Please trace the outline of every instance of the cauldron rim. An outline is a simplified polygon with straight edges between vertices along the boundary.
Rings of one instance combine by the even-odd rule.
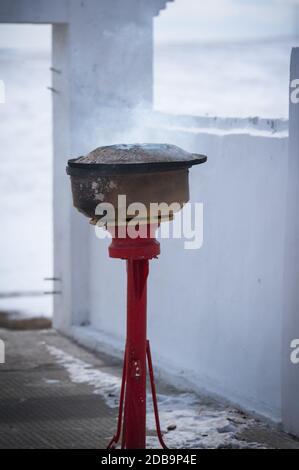
[[[200,154],[190,154],[190,160],[165,161],[159,162],[116,163],[78,163],[77,161],[79,157],[68,160],[68,165],[66,169],[67,173],[71,176],[104,175],[122,174],[135,173],[152,173],[164,171],[177,170],[190,168],[191,166],[201,164],[207,161],[207,156]]]

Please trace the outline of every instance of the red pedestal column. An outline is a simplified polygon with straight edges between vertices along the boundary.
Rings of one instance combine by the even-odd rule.
[[[158,225],[150,224],[147,228],[145,237],[130,238],[127,233],[121,235],[118,229],[111,231],[113,238],[109,250],[110,257],[125,259],[127,263],[127,333],[122,384],[120,398],[119,414],[117,432],[110,442],[108,448],[115,446],[119,441],[122,433],[121,448],[126,449],[146,449],[146,387],[147,359],[148,364],[156,424],[158,438],[162,447],[166,448],[162,436],[160,427],[150,349],[146,334],[147,316],[147,281],[149,270],[149,260],[158,256],[160,252],[159,242],[155,238],[155,231]]]
[[[126,385],[124,405],[124,431],[123,448],[140,449],[145,449],[146,411],[146,310],[147,290],[148,260],[136,260],[127,260],[127,331],[126,354]]]

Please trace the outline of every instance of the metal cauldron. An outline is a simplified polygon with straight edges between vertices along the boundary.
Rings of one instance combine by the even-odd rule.
[[[189,153],[174,145],[166,144],[122,144],[99,147],[88,154],[68,161],[67,172],[71,178],[73,201],[74,206],[82,213],[91,219],[91,223],[96,223],[99,217],[95,215],[95,209],[100,202],[111,203],[115,208],[117,214],[118,208],[118,195],[126,195],[126,206],[136,202],[143,203],[148,211],[151,203],[159,204],[163,202],[167,204],[177,203],[180,209],[189,199],[189,191],[188,170],[193,165],[204,163],[208,158],[203,155]],[[163,213],[160,218],[163,220]]]

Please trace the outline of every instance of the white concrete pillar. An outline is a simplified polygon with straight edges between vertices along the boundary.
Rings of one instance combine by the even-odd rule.
[[[295,86],[299,91],[298,84],[294,80],[299,80],[299,48],[293,48],[291,56],[290,79],[289,131],[289,162],[287,192],[287,209],[286,232],[285,263],[284,293],[283,330],[283,346],[282,350],[283,356],[282,385],[282,419],[285,430],[295,435],[299,435],[299,364],[295,364],[291,362],[291,342],[295,339],[299,339],[299,101],[298,103],[299,92],[295,94]]]
[[[118,133],[122,133],[129,124],[130,110],[140,104],[152,106],[152,92],[153,16],[158,14],[160,9],[165,7],[167,0],[54,0],[1,0],[0,5],[0,23],[53,23],[53,103],[54,191],[54,276],[60,280],[54,289],[63,291],[54,298],[54,326],[66,333],[72,324],[80,325],[88,322],[89,306],[89,234],[91,230],[86,220],[73,209],[70,191],[70,183],[65,171],[67,158],[79,156],[97,146],[113,141]]]
[[[152,105],[152,14],[144,2],[122,2],[118,0],[100,2],[96,0],[81,1],[74,0],[70,1],[69,23],[53,25],[53,113],[54,135],[54,276],[61,279],[62,294],[54,297],[54,326],[60,330],[67,331],[71,324],[79,325],[89,323],[89,289],[90,281],[89,256],[89,237],[94,235],[88,221],[72,207],[69,179],[65,172],[67,159],[81,155],[97,146],[112,142],[120,131],[124,131],[129,122],[132,108],[140,104]]]

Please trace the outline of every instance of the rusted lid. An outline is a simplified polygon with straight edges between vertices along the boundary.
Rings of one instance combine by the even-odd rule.
[[[173,169],[177,169],[203,163],[208,159],[203,155],[190,153],[174,145],[164,144],[147,143],[145,144],[122,144],[99,147],[86,155],[78,158],[69,160],[67,171],[69,175],[82,174],[82,170],[105,174],[124,173],[134,171],[142,172],[147,171],[160,171]]]

